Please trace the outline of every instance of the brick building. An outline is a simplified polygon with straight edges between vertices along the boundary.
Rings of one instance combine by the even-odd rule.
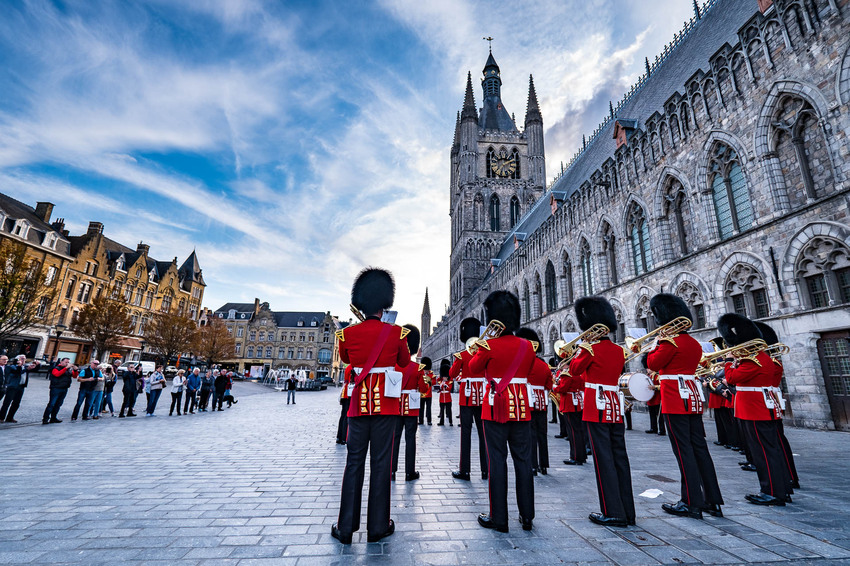
[[[552,355],[552,343],[563,332],[578,329],[571,306],[577,297],[598,293],[612,301],[620,324],[615,334],[621,342],[627,327],[653,328],[648,299],[662,291],[679,294],[693,309],[697,339],[706,340],[717,335],[716,321],[724,312],[736,312],[768,322],[792,350],[785,360],[789,421],[802,426],[850,429],[850,248],[848,132],[850,125],[850,5],[847,0],[779,1],[709,0],[655,60],[646,62],[646,72],[583,143],[579,151],[546,191],[538,191],[528,168],[520,174],[531,183],[532,204],[520,199],[521,217],[506,230],[492,219],[499,209],[475,206],[491,194],[501,195],[515,181],[490,168],[491,127],[481,122],[487,107],[476,111],[469,82],[451,156],[452,244],[451,307],[422,345],[423,353],[437,360],[460,348],[457,326],[464,316],[483,316],[482,301],[494,289],[509,289],[521,299],[523,322],[544,337],[544,354]],[[531,83],[524,135],[528,138],[542,122]],[[510,125],[498,124],[508,138],[517,138]],[[490,65],[488,60],[483,79],[486,102]],[[513,152],[514,142],[505,139],[506,153]]]

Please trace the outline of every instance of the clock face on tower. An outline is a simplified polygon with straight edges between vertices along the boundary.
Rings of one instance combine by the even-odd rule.
[[[503,148],[495,158],[491,160],[490,166],[493,173],[500,177],[509,177],[516,171],[517,167],[516,158],[512,155],[508,155],[507,151]]]

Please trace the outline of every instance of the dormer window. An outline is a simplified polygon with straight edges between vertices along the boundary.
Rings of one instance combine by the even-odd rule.
[[[124,255],[120,256],[116,263],[116,269],[120,271],[125,271],[125,260]]]
[[[13,227],[12,231],[13,235],[19,236],[20,238],[24,239],[27,237],[29,229],[29,223],[22,219],[16,221]]]
[[[231,319],[235,319],[236,312],[235,309],[230,309],[228,312],[228,318]]]
[[[317,327],[317,321],[314,317],[311,322],[311,326],[315,327],[316,325]]]
[[[141,273],[142,271],[140,267],[136,269],[135,276],[136,278],[140,278],[141,277]]]
[[[58,236],[53,232],[47,232],[43,240],[43,246],[47,248],[55,250],[56,244],[58,240]]]
[[[303,327],[304,326],[304,322],[303,319],[299,319],[297,323],[298,328],[299,327]]]
[[[148,278],[149,282],[154,282],[154,281],[156,274],[155,270],[149,273]]]

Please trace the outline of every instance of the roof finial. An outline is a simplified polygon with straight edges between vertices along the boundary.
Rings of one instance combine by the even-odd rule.
[[[613,118],[614,116],[614,110],[612,101],[609,100],[609,109],[610,117]]]
[[[647,78],[649,76],[651,71],[648,57],[645,58],[645,64]]]
[[[490,37],[492,36],[488,36],[483,38],[484,40],[488,41],[489,47],[489,51],[492,55],[492,42],[494,38]]]
[[[701,19],[701,15],[699,6],[697,0],[693,0],[693,6],[695,15],[697,20]]]

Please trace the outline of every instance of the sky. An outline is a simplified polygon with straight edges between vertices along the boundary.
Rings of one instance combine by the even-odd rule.
[[[477,104],[481,103],[480,77],[488,52],[487,35],[501,70],[503,103],[521,125],[525,115],[529,74],[533,75],[544,122],[547,176],[549,182],[607,113],[609,99],[616,103],[654,57],[693,14],[693,0],[532,0],[516,3],[467,0],[284,1],[242,0],[70,0],[0,0],[0,191],[33,206],[36,201],[50,201],[72,235],[82,234],[90,220],[104,222],[107,237],[131,247],[144,240],[155,259],[183,261],[195,248],[207,283],[203,305],[215,309],[227,302],[267,301],[273,310],[329,311],[347,321],[352,280],[366,265],[389,269],[395,277],[398,322],[419,324],[425,290],[429,289],[433,324],[445,313],[449,294],[449,155],[457,110],[461,109],[467,72],[472,71]]]

